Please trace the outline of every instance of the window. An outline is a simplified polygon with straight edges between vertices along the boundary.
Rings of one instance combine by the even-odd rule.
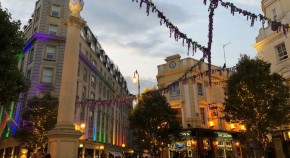
[[[56,5],[52,5],[51,12],[51,16],[56,17],[60,17],[60,6]]]
[[[49,34],[52,35],[56,36],[57,34],[57,29],[58,29],[57,25],[54,25],[50,24],[49,27]]]
[[[288,58],[287,49],[286,51],[285,43],[281,43],[283,44],[278,44],[280,45],[276,46],[276,48],[278,55],[278,60],[280,61],[284,60]]]
[[[36,26],[34,29],[34,33],[36,33],[38,28]]]
[[[79,97],[78,92],[79,82],[77,80],[76,92],[77,96],[77,101]]]
[[[34,53],[34,48],[31,48],[29,52],[28,59],[28,63],[31,63],[33,61]]]
[[[87,87],[83,86],[82,95],[82,99],[85,99],[86,97],[86,88]]]
[[[45,58],[50,60],[54,60],[55,56],[56,48],[55,47],[47,46],[46,49],[46,57]]]
[[[197,92],[199,96],[203,96],[203,85],[201,83],[197,83]]]
[[[99,82],[99,93],[101,96],[102,92],[102,84],[103,83]]]
[[[80,73],[80,62],[78,62],[78,77]]]
[[[48,83],[52,83],[53,75],[53,69],[51,68],[45,68],[44,67],[43,72],[42,82]]]
[[[91,78],[91,86],[95,88],[96,86],[96,79],[93,75]]]
[[[272,11],[273,19],[275,22],[277,19],[277,15],[275,7]]]
[[[106,97],[106,87],[107,86],[103,85],[103,97]],[[100,94],[101,94],[101,93],[100,92]]]
[[[170,96],[180,96],[180,89],[178,84],[177,86],[173,87],[170,91]]]
[[[91,93],[91,95],[90,99],[95,99],[95,95],[92,91]]]
[[[38,19],[40,15],[40,8],[36,8],[38,9],[35,11],[35,21],[38,20]]]
[[[92,63],[95,68],[96,68],[96,62],[97,61],[93,60]]]
[[[205,115],[205,108],[200,108],[200,119],[202,124],[206,124]]]
[[[87,81],[87,70],[88,69],[84,68],[83,75],[83,80],[86,81]]]
[[[31,70],[28,70],[26,75],[26,79],[30,81],[31,75]]]

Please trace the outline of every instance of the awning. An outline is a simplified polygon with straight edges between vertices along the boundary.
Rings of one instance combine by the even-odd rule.
[[[113,155],[115,157],[122,157],[123,156],[122,153],[118,152],[109,151],[111,152],[108,152]]]

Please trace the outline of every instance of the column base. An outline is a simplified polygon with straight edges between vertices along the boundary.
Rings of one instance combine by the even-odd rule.
[[[51,156],[53,158],[76,158],[77,156],[79,142],[79,138],[82,134],[81,132],[73,129],[70,129],[57,127],[47,133],[46,135],[48,138],[48,152]]]

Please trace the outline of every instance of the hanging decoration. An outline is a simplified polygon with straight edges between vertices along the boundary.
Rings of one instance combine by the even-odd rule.
[[[148,0],[133,0],[131,1],[134,2],[136,1],[137,3],[140,1],[140,8],[144,5],[142,4],[146,4],[146,12],[148,17],[150,13],[150,11],[153,13],[157,13],[157,15],[160,20],[160,25],[166,24],[165,25],[168,29],[169,27],[170,33],[170,37],[172,37],[172,35],[177,42],[179,39],[183,39],[182,40],[183,47],[184,46],[186,42],[186,44],[188,48],[188,54],[186,55],[190,55],[189,54],[190,49],[192,49],[192,54],[193,56],[195,52],[196,54],[197,49],[198,49],[202,52],[204,57],[208,56],[208,52],[206,47],[201,45],[196,41],[194,41],[190,38],[188,38],[186,34],[182,33],[178,28],[177,26],[173,25],[159,9],[158,10],[156,6],[152,1]]]
[[[258,16],[264,28],[265,21],[268,21],[269,25],[270,25],[272,30],[277,32],[283,29],[283,33],[286,35],[290,27],[290,24],[283,24],[280,22],[274,21],[262,15],[261,14],[257,15],[246,10],[241,9],[237,7],[232,3],[228,2],[224,2],[223,0],[209,0],[210,2],[208,9],[209,13],[208,44],[207,47],[200,45],[198,42],[194,41],[185,34],[180,31],[177,26],[173,25],[166,17],[156,6],[151,0],[132,0],[132,2],[136,2],[140,4],[140,8],[142,7],[143,3],[146,4],[146,12],[149,17],[150,11],[157,14],[157,15],[160,20],[160,25],[166,24],[165,25],[170,31],[170,38],[173,36],[176,41],[182,39],[183,46],[186,44],[188,48],[187,56],[192,48],[192,56],[199,49],[203,53],[203,57],[194,65],[189,69],[177,80],[173,82],[167,86],[156,90],[145,93],[144,95],[154,95],[154,93],[160,93],[164,94],[178,86],[180,82],[185,83],[188,78],[194,80],[197,78],[201,78],[204,76],[209,76],[209,82],[210,86],[215,85],[222,85],[225,81],[216,82],[212,82],[211,78],[211,74],[219,72],[221,76],[223,71],[227,71],[228,74],[231,71],[235,71],[235,67],[231,68],[216,69],[214,70],[211,69],[211,51],[213,35],[213,20],[214,12],[220,2],[223,7],[230,10],[233,17],[236,12],[242,15],[247,17],[247,20],[251,19],[251,26],[254,26],[254,22],[258,20]],[[128,104],[137,98],[136,96],[132,96],[132,97],[110,101],[99,101],[79,102],[76,104],[90,104],[91,108],[95,108],[98,106],[113,106],[123,104]],[[206,57],[208,60],[208,70],[188,77],[187,76],[189,72],[192,73],[194,68],[198,67],[201,71],[201,64]],[[204,5],[207,5],[207,0],[203,0]]]
[[[255,25],[254,24],[254,21],[259,17],[260,21],[262,21],[263,27],[266,20],[271,26],[271,30],[279,32],[282,28],[285,35],[286,35],[289,29],[289,24],[282,24],[281,22],[273,21],[270,19],[262,15],[261,14],[257,15],[246,10],[241,9],[237,7],[232,3],[228,2],[224,2],[223,0],[209,0],[210,2],[208,12],[209,10],[209,23],[208,42],[208,46],[206,47],[201,45],[197,42],[192,40],[192,39],[187,37],[187,35],[181,32],[180,31],[177,26],[173,25],[159,9],[157,9],[156,5],[150,0],[132,0],[132,2],[136,2],[140,4],[140,9],[144,3],[145,5],[146,3],[146,12],[148,17],[150,13],[150,11],[153,13],[157,13],[157,15],[160,20],[160,25],[165,24],[167,28],[169,28],[170,32],[170,36],[171,38],[173,33],[173,35],[175,40],[177,41],[182,38],[183,47],[185,42],[186,42],[188,48],[188,52],[187,55],[189,55],[190,48],[192,48],[192,54],[193,56],[196,52],[197,48],[202,52],[203,52],[203,58],[207,58],[209,66],[208,65],[209,75],[208,73],[209,79],[209,83],[211,86],[211,50],[213,34],[212,32],[213,30],[213,22],[214,10],[218,7],[219,1],[223,7],[227,9],[230,8],[231,13],[233,16],[236,12],[242,15],[247,17],[247,20],[251,19],[251,26]],[[206,5],[208,0],[203,0],[204,5]]]
[[[288,23],[284,24],[280,22],[278,22],[260,14],[257,15],[246,10],[244,10],[235,6],[234,4],[229,2],[225,2],[222,0],[218,0],[224,8],[229,9],[230,9],[230,11],[233,16],[237,13],[246,17],[248,19],[246,20],[251,20],[251,26],[254,26],[254,22],[258,20],[262,22],[263,28],[266,21],[267,21],[270,26],[272,31],[276,31],[278,32],[282,29],[284,34],[286,35],[290,27]]]

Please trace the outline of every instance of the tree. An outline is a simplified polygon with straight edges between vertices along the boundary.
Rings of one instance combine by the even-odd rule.
[[[23,111],[22,118],[23,118],[21,128],[15,135],[14,137],[20,142],[21,146],[35,151],[38,149],[43,149],[46,147],[47,143],[47,138],[45,137],[45,133],[50,130],[54,128],[55,125],[57,120],[57,116],[58,98],[53,97],[49,95],[45,95],[44,97],[40,98],[35,97],[29,100],[25,111]]]
[[[0,3],[0,41],[0,97],[0,105],[6,106],[10,104],[12,101],[16,101],[18,99],[19,93],[26,91],[28,87],[25,81],[24,77],[17,67],[18,59],[17,55],[22,53],[24,45],[23,33],[19,30],[20,26],[20,21],[11,21],[11,14],[7,10],[3,10]]]
[[[250,134],[252,139],[256,142],[262,143],[263,147],[267,146],[267,137],[265,136],[280,126],[290,122],[289,109],[289,87],[285,84],[285,80],[283,77],[276,73],[271,74],[270,69],[270,64],[258,59],[250,59],[250,56],[243,55],[236,66],[236,71],[228,78],[226,91],[225,92],[226,99],[225,97],[224,109],[226,120],[241,120],[247,125],[247,134]]]
[[[170,144],[172,140],[179,137],[182,128],[180,124],[176,119],[177,112],[170,107],[165,97],[158,93],[153,93],[152,91],[144,94],[139,100],[135,108],[130,112],[129,116],[130,124],[130,128],[133,129],[134,134],[136,140],[135,140],[138,145],[141,152],[146,150],[154,157],[158,157],[160,154],[160,150],[167,146],[167,144]]]

